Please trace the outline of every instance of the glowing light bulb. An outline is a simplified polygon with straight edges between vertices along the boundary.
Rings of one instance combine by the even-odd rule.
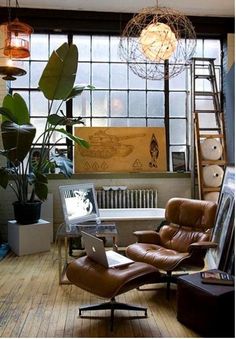
[[[12,59],[7,59],[6,65],[9,67],[12,67],[13,66],[13,62]]]
[[[154,61],[161,61],[169,59],[176,49],[177,45],[177,40],[174,33],[173,33],[168,25],[162,23],[153,23],[144,28],[141,33],[139,40],[142,50],[145,55],[149,60]]]

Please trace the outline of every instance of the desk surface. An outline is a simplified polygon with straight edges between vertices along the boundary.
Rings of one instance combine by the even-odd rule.
[[[165,209],[161,208],[123,208],[119,209],[99,209],[100,215],[101,220],[104,221],[109,220],[109,221],[130,220],[161,220],[165,218]]]
[[[65,238],[70,238],[81,237],[81,231],[84,231],[95,235],[99,237],[106,236],[117,236],[117,232],[116,225],[113,223],[109,223],[105,222],[100,224],[95,224],[94,222],[92,223],[87,223],[76,225],[71,225],[68,229],[65,223],[62,223],[59,227],[57,231],[56,238],[59,239],[67,237]]]

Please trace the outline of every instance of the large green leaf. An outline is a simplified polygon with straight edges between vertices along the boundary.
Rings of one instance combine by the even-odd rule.
[[[9,94],[4,97],[3,104],[3,108],[4,108],[10,111],[10,114],[9,111],[7,116],[6,114],[6,110],[5,112],[3,121],[8,120],[12,121],[18,124],[19,125],[29,124],[30,122],[30,116],[28,108],[22,96],[17,93],[16,92],[13,96]]]
[[[47,99],[52,100],[65,100],[71,92],[74,85],[77,70],[78,60],[78,49],[74,44],[69,45],[65,43],[55,51],[51,55],[45,68],[39,81],[39,87],[42,92]]]
[[[69,94],[67,98],[65,100],[67,101],[79,95],[81,95],[84,90],[84,89],[88,89],[92,90],[96,88],[95,87],[90,85],[78,85],[76,86],[75,86]]]
[[[1,126],[2,132],[2,137],[4,149],[8,151],[8,156],[7,154],[8,159],[14,163],[22,162],[28,153],[31,148],[33,140],[35,136],[36,132],[36,128],[31,124],[19,125],[13,122],[9,121],[4,121]]]
[[[28,180],[31,185],[34,185],[34,194],[36,194],[39,199],[43,201],[46,200],[48,192],[48,180],[46,174],[41,173],[40,171],[36,170],[35,172],[31,172],[27,177],[28,177]]]
[[[5,168],[0,168],[0,186],[4,188],[5,190],[7,186],[9,181],[9,174],[7,169]]]
[[[10,120],[11,121],[17,123],[17,119],[16,118],[9,109],[2,107],[0,107],[0,113],[3,117],[2,121]]]
[[[56,128],[55,131],[56,131],[63,134],[69,139],[73,141],[77,144],[78,144],[83,147],[88,148],[90,147],[90,144],[85,140],[79,137],[77,137],[68,132],[62,128]]]
[[[48,192],[48,188],[47,184],[39,181],[36,181],[34,187],[35,185],[35,193],[38,197],[39,199],[43,201],[47,199]]]
[[[57,125],[66,126],[71,126],[77,124],[84,124],[83,120],[82,122],[82,117],[74,118],[67,118],[66,116],[62,116],[57,114],[52,114],[48,116],[48,123],[54,126],[59,126]]]

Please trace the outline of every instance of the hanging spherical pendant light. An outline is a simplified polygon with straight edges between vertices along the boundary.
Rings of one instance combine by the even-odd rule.
[[[148,7],[143,9],[130,20],[125,27],[120,38],[119,47],[120,58],[124,61],[128,62],[131,70],[137,75],[144,79],[157,80],[170,78],[176,76],[182,72],[190,62],[191,58],[194,54],[196,46],[196,35],[192,23],[185,15],[173,9],[155,6],[157,7]],[[168,64],[166,68],[166,60]]]
[[[177,45],[177,40],[174,33],[171,31],[170,27],[165,24],[156,22],[158,23],[153,23],[149,25],[143,29],[140,35],[139,42],[144,53],[149,60],[158,62],[169,59],[176,49]]]

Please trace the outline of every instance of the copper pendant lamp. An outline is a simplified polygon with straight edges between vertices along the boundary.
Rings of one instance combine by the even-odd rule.
[[[7,23],[2,24],[5,26],[6,36],[5,45],[3,50],[3,54],[8,57],[13,58],[21,59],[22,58],[26,58],[30,56],[29,39],[32,32],[32,28],[28,25],[24,23],[20,22],[18,18],[16,18],[12,21]]]
[[[22,22],[16,17],[13,21],[11,18],[11,0],[8,0],[8,11],[9,15],[8,20],[9,21],[2,24],[5,35],[5,43],[3,49],[3,54],[8,57],[12,59],[13,58],[19,59],[26,58],[30,56],[30,48],[29,46],[30,36],[33,31],[33,28],[27,24]],[[17,0],[16,0],[16,8],[20,8]]]
[[[26,71],[23,69],[18,67],[16,64],[12,65],[12,59],[19,59],[28,58],[30,55],[30,36],[33,31],[32,27],[27,24],[20,21],[17,17],[13,20],[11,18],[11,0],[8,0],[8,21],[2,24],[3,32],[5,37],[4,41],[4,45],[2,51],[3,56],[8,57],[6,64],[0,66],[0,74],[4,76],[1,79],[11,81],[16,80],[16,77],[25,75]],[[16,9],[20,7],[17,0],[16,0]]]

